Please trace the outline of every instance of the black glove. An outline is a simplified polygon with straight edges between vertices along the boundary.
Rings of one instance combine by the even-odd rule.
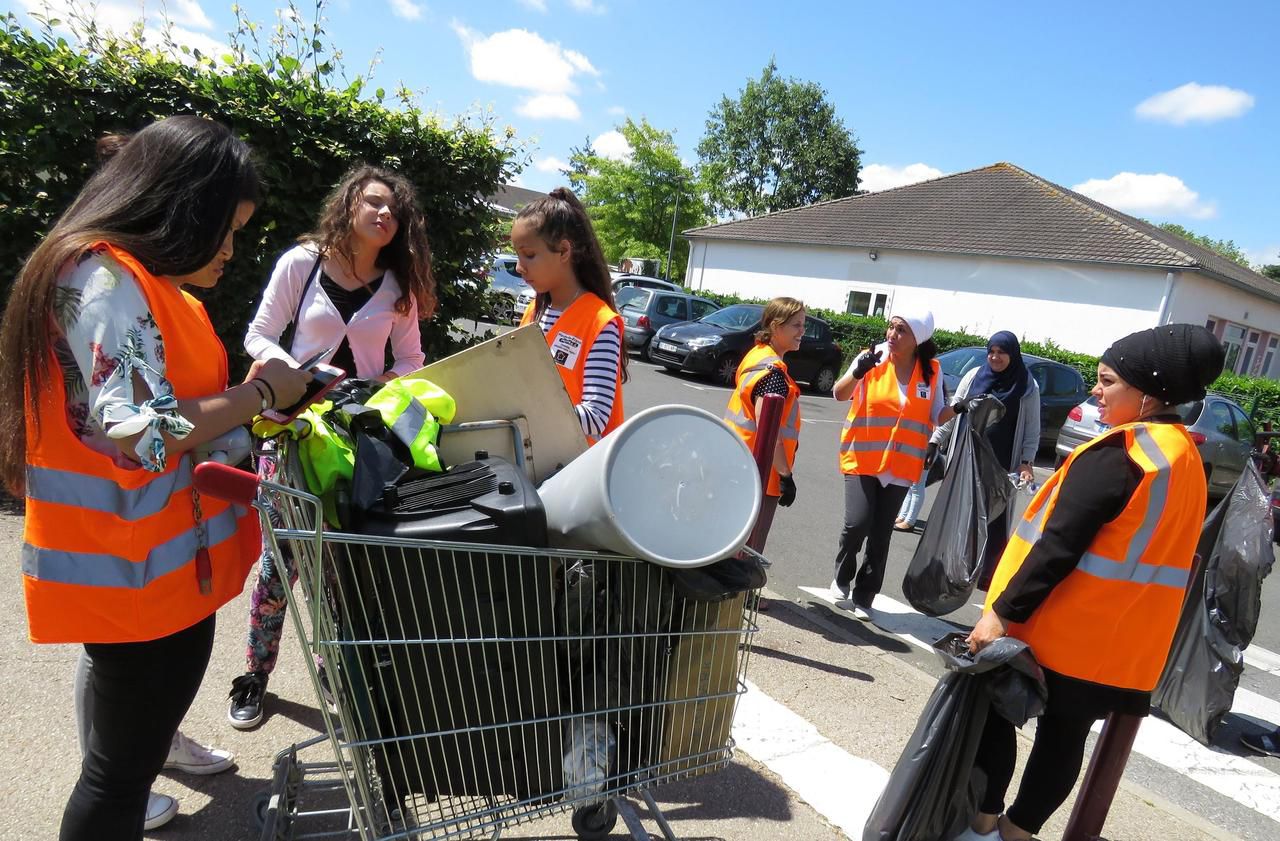
[[[927,445],[926,456],[924,462],[924,466],[926,473],[930,470],[936,459],[939,447],[937,443],[931,442]]]
[[[969,409],[967,401],[962,400],[958,400],[950,407],[956,415],[961,415],[966,413]]]
[[[779,500],[778,505],[782,507],[789,507],[794,503],[796,496],[796,485],[792,475],[779,476],[781,493]]]
[[[856,361],[853,372],[856,379],[861,379],[882,360],[882,351],[874,351],[869,349],[861,354]]]

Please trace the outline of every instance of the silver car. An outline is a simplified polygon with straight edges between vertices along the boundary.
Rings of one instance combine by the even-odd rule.
[[[1255,447],[1256,429],[1242,408],[1232,400],[1212,393],[1203,400],[1180,405],[1176,408],[1200,453],[1206,476],[1209,498],[1216,500],[1226,496],[1243,471]],[[1056,450],[1059,464],[1078,447],[1109,428],[1099,420],[1096,398],[1091,397],[1071,411],[1058,436]]]
[[[495,258],[487,273],[489,284],[489,310],[491,318],[498,323],[514,320],[524,312],[518,308],[518,300],[524,290],[532,291],[524,280],[516,273],[517,257],[509,254],[499,254]]]

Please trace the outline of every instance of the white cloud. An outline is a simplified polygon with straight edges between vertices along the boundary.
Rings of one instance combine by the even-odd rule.
[[[1122,172],[1108,179],[1092,179],[1076,185],[1072,189],[1114,208],[1140,215],[1163,216],[1180,216],[1198,219],[1212,218],[1217,212],[1216,204],[1202,200],[1197,192],[1191,189],[1179,178],[1164,173],[1148,174]]]
[[[569,164],[566,162],[553,156],[549,156],[535,160],[533,166],[537,171],[548,173],[558,173],[569,168]]]
[[[1243,250],[1247,258],[1255,266],[1273,265],[1280,264],[1280,243],[1274,243],[1258,248],[1244,248]]]
[[[543,13],[547,12],[546,0],[519,0],[520,4],[532,10]]]
[[[599,76],[599,72],[582,53],[562,48],[559,44],[546,41],[537,34],[523,29],[512,29],[485,36],[455,21],[453,27],[468,51],[472,75],[478,80],[543,93],[571,94],[577,91],[575,77],[581,75]]]
[[[388,0],[393,14],[401,19],[413,21],[422,19],[424,8],[421,4],[413,2],[413,0]]]
[[[624,136],[618,130],[611,130],[598,136],[592,141],[591,146],[598,155],[605,158],[618,161],[629,161],[632,155],[632,149]]]
[[[596,4],[595,0],[569,0],[569,4],[578,11],[602,14],[606,11],[604,6]]]
[[[608,114],[614,116],[623,116],[626,114],[626,110],[623,106],[617,105],[608,107],[607,112]]]
[[[869,164],[859,170],[859,189],[869,192],[875,192],[911,184],[940,177],[944,174],[941,170],[923,163],[915,163],[902,167],[897,167],[881,164]]]
[[[1245,91],[1217,85],[1202,85],[1191,82],[1174,89],[1157,94],[1138,104],[1135,109],[1137,116],[1151,120],[1181,125],[1191,122],[1209,122],[1241,116],[1255,105],[1255,98]]]
[[[579,107],[575,101],[567,95],[557,93],[537,94],[525,100],[518,105],[516,109],[517,113],[533,119],[555,119],[576,120],[580,118],[581,114]]]
[[[213,28],[214,24],[206,14],[197,0],[168,0],[167,6],[171,20],[176,24],[208,30]]]

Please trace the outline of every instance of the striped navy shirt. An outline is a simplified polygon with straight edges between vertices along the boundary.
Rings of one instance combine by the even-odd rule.
[[[583,388],[581,402],[575,407],[584,435],[597,438],[602,436],[612,412],[621,362],[621,333],[616,321],[606,324],[589,348],[583,370]],[[539,327],[545,335],[551,331],[561,315],[562,310],[548,306],[539,319]]]

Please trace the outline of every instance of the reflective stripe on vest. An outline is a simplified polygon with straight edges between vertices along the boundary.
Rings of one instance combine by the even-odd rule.
[[[1180,616],[1206,505],[1206,484],[1198,451],[1181,424],[1136,423],[1120,426],[1077,449],[1036,495],[1011,537],[994,573],[985,607],[994,608],[1054,518],[1054,511],[1075,461],[1098,445],[1113,446],[1119,436],[1130,461],[1142,470],[1142,478],[1124,509],[1113,519],[1103,524],[1072,570],[1049,593],[1025,623],[1009,623],[1008,634],[1028,643],[1043,667],[1085,681],[1150,692],[1163,669]],[[1090,492],[1077,484],[1071,488],[1073,494]]]
[[[41,581],[101,587],[143,588],[157,578],[177,571],[190,562],[197,549],[195,531],[185,531],[151,549],[141,563],[114,555],[39,548],[25,543],[22,550],[22,572]],[[210,549],[236,536],[239,518],[248,514],[247,509],[234,505],[205,521]]]
[[[734,387],[722,419],[744,440],[748,448],[754,452],[757,431],[755,402],[751,396],[757,383],[772,370],[778,370],[785,377],[787,389],[783,407],[784,416],[780,422],[778,434],[788,466],[793,466],[799,441],[800,420],[799,388],[789,375],[786,365],[768,344],[755,344],[739,364]],[[780,477],[771,464],[768,484],[764,492],[770,496],[781,496]]]
[[[370,398],[365,405],[378,411],[391,431],[411,452],[416,467],[439,473],[442,469],[436,449],[441,421],[446,423],[452,420],[456,411],[454,400],[447,392],[425,379],[400,379],[389,382]]]
[[[125,488],[111,480],[73,471],[30,465],[26,468],[26,497],[38,501],[67,505],[107,513],[128,521],[136,521],[159,513],[168,505],[173,494],[190,487],[192,476],[191,460],[183,458],[174,471],[157,476],[149,482],[136,489]]]

